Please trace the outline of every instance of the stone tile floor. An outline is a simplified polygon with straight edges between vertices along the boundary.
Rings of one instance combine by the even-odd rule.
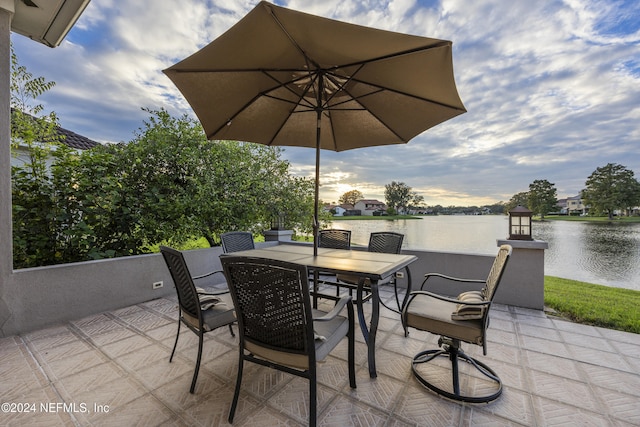
[[[377,356],[378,378],[368,378],[365,346],[358,329],[356,390],[349,389],[346,371],[346,341],[319,366],[318,424],[322,426],[439,426],[514,425],[539,426],[621,426],[640,425],[640,335],[572,323],[545,316],[544,312],[499,305],[493,306],[487,357],[478,346],[466,345],[465,350],[491,366],[503,379],[504,389],[501,398],[490,404],[460,404],[443,399],[422,387],[411,375],[410,358],[422,349],[437,347],[437,337],[414,329],[406,339],[397,314],[383,309],[378,336]],[[206,335],[202,363],[195,394],[188,393],[197,350],[197,336],[183,329],[174,362],[168,361],[176,331],[177,304],[174,298],[163,298],[18,336],[0,339],[0,392],[1,400],[0,425],[58,426],[63,425],[132,426],[206,426],[226,425],[237,365],[237,342],[225,327]],[[307,425],[308,386],[305,380],[252,364],[247,364],[234,426]],[[390,300],[392,294],[383,292],[383,298]]]

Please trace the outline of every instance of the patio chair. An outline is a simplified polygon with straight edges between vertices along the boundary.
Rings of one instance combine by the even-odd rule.
[[[394,232],[372,232],[370,236],[368,247],[369,252],[396,254],[400,254],[404,236],[403,234]],[[381,303],[387,308],[399,314],[408,296],[411,287],[408,288],[402,303],[400,303],[397,288],[397,283],[394,276],[378,283],[379,286],[393,284],[394,290],[398,310],[388,307],[381,299]],[[337,277],[339,288],[344,287],[349,289],[350,295],[353,289],[357,289],[359,283],[360,277],[346,274],[339,274]],[[371,283],[369,279],[364,279],[364,290],[370,288]],[[407,273],[409,286],[410,284],[409,270],[405,269]]]
[[[335,298],[338,302],[331,312],[327,313],[311,308],[307,268],[301,265],[268,259],[223,255],[221,260],[235,306],[240,333],[239,362],[235,392],[228,419],[231,424],[236,411],[242,380],[244,361],[248,361],[309,379],[309,425],[315,426],[317,411],[317,362],[323,360],[347,335],[348,341],[348,360],[349,382],[352,389],[356,387],[354,356],[354,318],[351,297]],[[346,305],[347,317],[338,315]]]
[[[221,235],[222,248],[224,253],[238,252],[239,251],[253,249],[255,248],[252,234],[248,232],[236,231],[238,232],[229,232]],[[206,278],[218,273],[223,274],[222,270],[215,270],[193,277],[193,280],[198,280]],[[195,282],[199,284],[203,282]],[[226,289],[224,292],[228,292]]]
[[[224,253],[229,253],[241,251],[254,249],[255,247],[253,237],[250,232],[236,231],[234,232],[230,232],[224,233],[220,236]]]
[[[347,230],[333,229],[326,229],[318,231],[318,247],[326,248],[339,249],[351,249],[350,245],[351,239],[351,231]]]
[[[508,245],[501,245],[486,280],[465,279],[455,278],[436,273],[426,274],[420,291],[412,292],[402,314],[402,321],[406,333],[409,326],[440,336],[438,343],[441,348],[423,351],[414,356],[412,363],[413,374],[421,384],[440,395],[455,400],[474,403],[490,402],[499,397],[502,391],[502,382],[496,373],[485,364],[465,353],[460,346],[462,341],[483,347],[483,355],[487,354],[486,332],[489,324],[489,314],[492,302],[513,249]],[[473,290],[462,293],[456,298],[452,298],[425,291],[424,287],[428,280],[437,277],[451,281],[466,283],[484,284],[481,290]],[[418,365],[433,361],[440,356],[448,358],[451,362],[451,385],[444,384],[442,380],[441,368],[435,367],[422,373],[418,370]],[[485,394],[477,395],[461,391],[458,360],[466,362],[489,380],[469,373],[466,390],[476,389],[485,390]]]
[[[351,249],[351,231],[347,230],[333,229],[325,229],[318,232],[318,248],[342,249],[349,250]],[[318,286],[319,284],[326,283],[333,285],[338,285],[335,282],[335,274],[326,272],[317,272],[317,276],[313,271],[310,271],[310,277],[313,281],[314,297],[314,308],[317,308]],[[339,287],[336,290],[336,295],[339,295]]]
[[[204,334],[223,326],[228,325],[232,336],[235,336],[231,325],[236,321],[232,301],[228,290],[208,292],[201,288],[196,287],[182,253],[172,248],[161,246],[160,250],[175,284],[179,304],[178,329],[169,362],[171,363],[175,353],[182,324],[198,336],[199,340],[196,364],[189,393],[194,393],[196,383],[201,361]]]

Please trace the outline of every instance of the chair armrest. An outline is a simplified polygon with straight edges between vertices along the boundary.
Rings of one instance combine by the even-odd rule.
[[[221,270],[215,270],[217,271],[212,271],[201,275],[195,276],[192,277],[192,280],[196,280],[204,278],[212,275],[218,273],[224,274],[225,273]]]
[[[336,296],[335,300],[337,301],[334,307],[331,311],[320,317],[314,317],[312,321],[329,321],[335,318],[342,310],[348,304],[348,310],[353,311],[352,296],[345,296],[338,299]],[[323,294],[323,298],[334,299],[329,297],[331,296],[326,295],[325,297]]]
[[[415,296],[420,295],[424,295],[435,298],[440,300],[458,304],[461,304],[475,306],[482,306],[491,304],[491,301],[480,301],[476,302],[470,301],[462,301],[455,298],[449,297],[426,291],[414,291],[410,293],[410,299],[407,303],[407,307],[411,301]]]
[[[460,278],[449,276],[439,273],[428,273],[423,277],[425,277],[420,288],[422,291],[426,283],[429,279],[433,277],[437,277],[448,280],[457,282],[466,283],[471,283],[486,284],[486,281],[482,279],[470,279]]]
[[[223,290],[219,290],[202,292],[200,291],[197,292],[198,295],[211,295],[215,296],[216,295],[220,295],[225,294],[231,292],[227,289]]]

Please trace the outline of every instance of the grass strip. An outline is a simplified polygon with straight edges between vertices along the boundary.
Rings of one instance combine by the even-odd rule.
[[[545,293],[544,300],[546,306],[556,310],[558,314],[575,322],[635,333],[640,333],[640,291],[599,285],[545,275]]]
[[[619,224],[636,223],[640,223],[640,216],[624,217],[615,217],[612,219],[610,219],[606,216],[594,217],[596,216],[584,216],[552,215],[547,215],[543,218],[546,220],[571,221],[578,222],[591,222],[602,223]]]

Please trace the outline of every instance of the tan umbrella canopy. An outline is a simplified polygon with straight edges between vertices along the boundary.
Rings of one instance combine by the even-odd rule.
[[[458,95],[453,74],[451,41],[397,33],[345,23],[284,8],[263,1],[225,33],[197,52],[164,71],[186,98],[201,122],[209,139],[249,141],[268,145],[316,147],[316,178],[314,232],[314,243],[317,237],[318,187],[320,149],[339,151],[365,147],[404,143],[426,130],[466,111]]]

